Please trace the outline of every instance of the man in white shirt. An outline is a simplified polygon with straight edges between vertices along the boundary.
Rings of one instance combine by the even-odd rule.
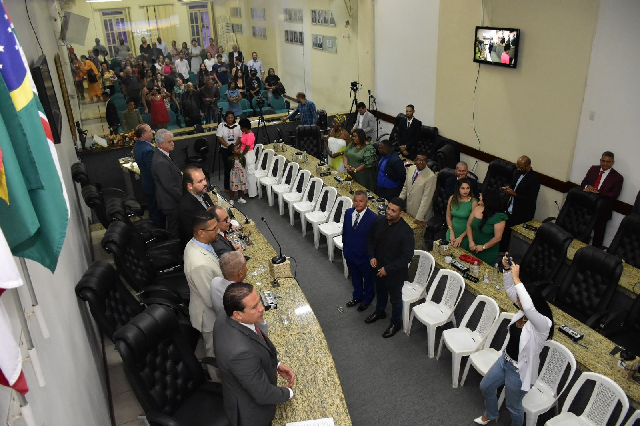
[[[156,48],[161,50],[164,57],[165,56],[168,54],[168,46],[164,43],[162,41],[161,37],[157,37],[157,39]]]
[[[258,58],[257,52],[252,52],[252,58],[247,64],[248,69],[250,70],[255,69],[260,77],[261,80],[264,81],[264,77],[265,73],[264,68],[262,63]]]
[[[189,75],[189,65],[188,61],[184,58],[184,53],[180,52],[179,57],[175,62],[176,71],[185,79],[188,81]]]
[[[193,218],[193,238],[187,243],[184,253],[184,271],[190,290],[189,315],[192,326],[201,332],[204,344],[205,356],[214,358],[213,337],[213,329],[216,319],[216,315],[212,304],[210,287],[213,279],[222,276],[218,258],[211,245],[218,239],[218,223],[216,213],[212,210],[205,210],[196,213]],[[218,372],[215,367],[207,366],[209,373],[214,381],[220,381]]]
[[[352,129],[351,132],[356,129],[361,129],[365,132],[366,136],[369,141],[373,140],[375,134],[376,126],[376,121],[374,116],[368,111],[364,102],[359,102],[357,105],[357,109],[358,113],[356,117],[356,120]]]

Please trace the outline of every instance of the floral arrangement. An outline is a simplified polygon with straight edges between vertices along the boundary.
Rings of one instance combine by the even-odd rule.
[[[110,147],[124,147],[133,146],[136,140],[135,135],[135,131],[133,130],[127,133],[123,132],[114,135],[110,135],[106,138]]]

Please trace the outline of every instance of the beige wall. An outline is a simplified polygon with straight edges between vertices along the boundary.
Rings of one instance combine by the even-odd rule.
[[[483,65],[480,69],[476,106],[476,127],[481,140],[481,150],[512,161],[522,154],[528,154],[532,159],[534,168],[541,172],[562,180],[569,179],[598,12],[599,0],[542,0],[534,2],[523,0],[485,0],[484,25],[521,28],[519,64],[517,70]],[[440,3],[435,116],[435,124],[443,135],[474,147],[478,146],[473,130],[472,115],[473,93],[478,67],[472,60],[472,44],[474,28],[480,24],[480,2],[465,0],[447,0]]]

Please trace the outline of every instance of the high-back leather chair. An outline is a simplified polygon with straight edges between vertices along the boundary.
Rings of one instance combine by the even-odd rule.
[[[459,152],[457,152],[455,147],[451,144],[446,144],[437,150],[436,155],[436,161],[440,164],[442,168],[450,168],[455,169],[456,165],[460,159]]]
[[[614,238],[607,251],[612,254],[620,258],[629,264],[640,269],[640,214],[631,214],[623,218]]]
[[[111,222],[108,217],[106,213],[106,208],[104,199],[100,193],[95,186],[90,184],[87,184],[82,187],[82,197],[85,203],[92,211],[96,216],[103,227],[107,228]]]
[[[556,220],[556,224],[570,233],[576,239],[588,244],[591,238],[591,235],[602,206],[602,199],[599,195],[583,191],[581,188],[577,187],[570,190]]]
[[[396,124],[401,120],[407,117],[404,113],[399,113],[396,117],[395,119],[394,126],[389,136],[389,140],[393,143],[397,143],[397,128]]]
[[[549,222],[542,224],[538,230],[533,241],[527,250],[521,262],[520,276],[523,282],[546,281],[554,281],[559,270],[564,262],[568,248],[573,238],[569,233],[555,224]]]
[[[119,221],[128,225],[135,234],[144,241],[147,248],[152,248],[156,243],[166,241],[173,239],[172,235],[164,229],[159,228],[150,219],[141,219],[134,222],[131,221],[123,200],[118,198],[113,198],[106,201],[105,209],[108,222]]]
[[[75,182],[80,183],[81,187],[83,187],[90,184],[90,180],[87,169],[85,164],[80,162],[75,162],[77,163],[72,164],[71,168],[72,178]]]
[[[511,185],[512,181],[517,173],[517,169],[515,164],[501,159],[495,159],[489,164],[487,173],[483,182],[481,190],[482,193],[489,189],[494,189],[501,193],[502,197],[502,201],[501,210],[506,211],[508,206],[509,196],[499,191],[502,187]]]
[[[132,390],[145,413],[148,421],[152,426],[182,425],[187,426],[225,426],[229,424],[224,409],[220,384],[206,381],[203,369],[195,356],[192,348],[182,332],[176,315],[167,308],[159,305],[152,305],[134,318],[115,333],[115,346],[122,358],[125,373]]]
[[[593,246],[586,246],[577,251],[568,271],[561,281],[553,298],[553,303],[558,307],[590,327],[594,326],[594,318],[606,310],[617,287],[619,279],[622,273],[622,263],[620,259]]]
[[[322,145],[320,129],[317,125],[301,125],[296,128],[296,149],[304,151],[317,158],[322,158],[323,145]]]
[[[445,186],[446,180],[450,177],[455,176],[455,170],[448,168],[440,170],[437,175],[436,188],[432,199],[432,203],[434,215],[427,223],[424,236],[425,250],[430,251],[432,248],[433,242],[445,237],[446,231],[446,212],[448,201],[445,196]]]

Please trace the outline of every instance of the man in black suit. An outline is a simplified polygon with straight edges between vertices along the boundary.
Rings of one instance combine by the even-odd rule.
[[[106,109],[106,120],[110,130],[110,134],[113,135],[118,133],[120,122],[117,109],[114,103],[111,99],[111,94],[110,90],[105,90],[102,95],[107,98]]]
[[[510,186],[506,186],[500,189],[511,197],[507,210],[509,217],[500,244],[500,251],[507,251],[510,243],[511,228],[522,223],[527,222],[533,219],[535,214],[537,199],[540,187],[540,183],[537,174],[531,167],[531,161],[528,156],[524,155],[517,159],[516,166],[519,173],[514,179]]]
[[[238,51],[238,45],[234,44],[231,51],[228,55],[228,63],[233,66],[236,62],[236,58],[240,58],[241,63],[244,60],[242,51]]]
[[[395,123],[396,128],[397,142],[400,148],[401,152],[404,156],[413,160],[414,159],[418,148],[417,145],[419,139],[422,123],[418,120],[414,118],[414,112],[415,110],[413,104],[407,105],[405,113],[406,117]]]
[[[620,194],[622,189],[624,179],[622,175],[613,168],[614,162],[614,154],[609,151],[605,151],[602,155],[600,161],[600,165],[595,165],[590,168],[587,173],[581,184],[584,191],[602,195],[603,201],[600,213],[594,227],[592,245],[596,247],[601,247],[603,242],[607,224],[612,216],[613,204]]]
[[[151,172],[156,188],[156,199],[158,207],[167,218],[167,229],[175,238],[179,238],[180,234],[180,225],[178,215],[179,204],[182,197],[182,177],[180,169],[170,156],[174,148],[173,134],[169,131],[165,129],[161,129],[156,133],[155,138],[158,149],[154,152],[151,165]]]
[[[216,206],[216,213],[218,217],[218,225],[220,232],[219,231],[220,236],[217,241],[212,244],[214,250],[217,256],[220,257],[227,252],[238,251],[242,252],[241,246],[237,244],[233,244],[227,237],[227,232],[232,228],[231,219],[226,209],[220,206]]]
[[[258,293],[250,283],[232,283],[226,289],[223,296],[223,305],[226,315],[217,318],[213,331],[213,339],[216,358],[221,375],[224,405],[230,426],[269,426],[275,415],[277,404],[284,403],[294,397],[295,374],[291,369],[279,360],[276,348],[268,337],[266,330],[262,329],[259,323],[264,320],[264,308]],[[287,381],[286,387],[277,386],[278,374]]]
[[[383,334],[383,338],[393,337],[402,327],[402,287],[408,276],[408,266],[413,257],[415,243],[414,234],[411,228],[402,218],[406,202],[402,199],[397,197],[391,200],[387,208],[385,217],[380,217],[374,224],[371,230],[369,240],[369,251],[371,267],[375,269],[376,277],[376,295],[377,299],[375,312],[365,319],[365,323],[369,324],[386,317],[385,309],[390,295],[392,310],[391,324]]]
[[[455,176],[449,177],[445,182],[445,199],[448,200],[454,194],[456,181],[463,178],[467,178],[471,184],[471,189],[473,193],[473,197],[477,199],[479,196],[479,189],[477,180],[472,178],[473,177],[468,176],[469,172],[468,166],[466,162],[461,161],[456,164]]]
[[[195,213],[206,210],[208,208],[213,206],[213,202],[207,192],[207,180],[201,168],[196,165],[188,165],[183,172],[183,193],[179,204],[180,234],[181,240],[185,246],[193,235],[193,218]]]

